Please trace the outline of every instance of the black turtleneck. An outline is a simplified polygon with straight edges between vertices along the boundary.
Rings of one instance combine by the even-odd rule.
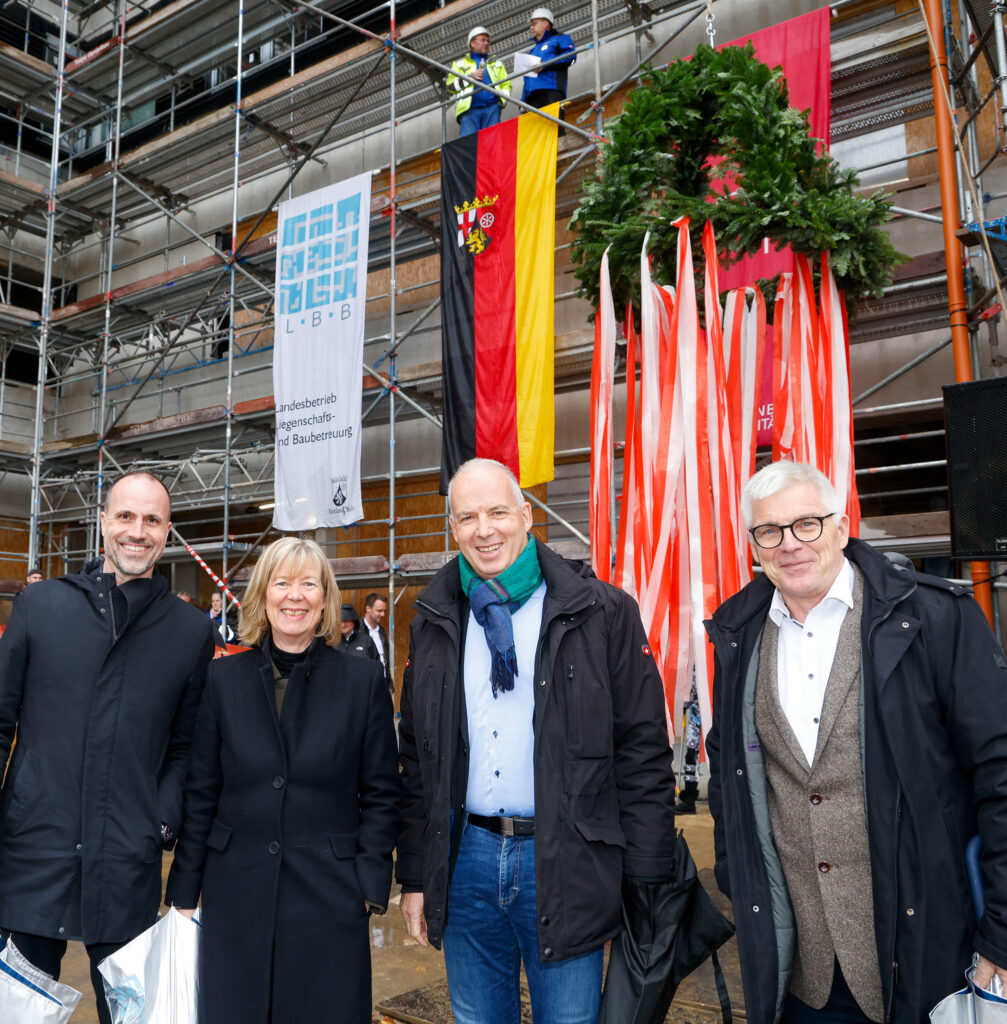
[[[308,652],[308,648],[300,652],[293,653],[282,650],[273,645],[270,650],[271,656],[274,664],[284,678],[289,678],[290,673],[295,665],[305,660],[306,656]]]
[[[274,690],[278,717],[282,715],[282,709],[287,683],[294,666],[304,661],[310,648],[294,653],[284,651],[271,644],[270,649],[270,654],[274,670]]]

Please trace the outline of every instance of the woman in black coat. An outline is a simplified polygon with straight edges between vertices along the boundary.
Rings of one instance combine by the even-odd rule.
[[[385,911],[389,897],[400,788],[392,707],[379,664],[340,653],[340,594],[324,554],[314,542],[287,537],[271,544],[255,566],[241,613],[240,639],[256,649],[211,663],[192,748],[181,837],[167,885],[166,902],[191,914],[201,893],[200,1019],[208,1024],[297,1024],[317,1020],[333,1024],[365,1024],[372,1019],[368,913]]]

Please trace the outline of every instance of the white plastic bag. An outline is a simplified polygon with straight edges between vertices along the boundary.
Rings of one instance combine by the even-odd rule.
[[[978,956],[974,955],[972,964],[965,973],[966,984],[964,988],[944,998],[929,1014],[931,1024],[1007,1024],[1007,1001],[1002,995],[976,987],[973,980],[977,964]]]
[[[82,997],[81,993],[52,979],[52,977],[34,966],[20,952],[9,940],[0,952],[0,1021],[21,1024],[66,1024]]]
[[[199,925],[172,909],[153,926],[101,962],[98,968],[103,977],[106,996],[113,1024],[196,1024],[197,1015]]]

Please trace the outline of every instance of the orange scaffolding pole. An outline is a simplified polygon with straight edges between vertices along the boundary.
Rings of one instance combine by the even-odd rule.
[[[948,300],[956,382],[967,382],[973,379],[961,245],[956,233],[960,228],[957,176],[955,161],[955,132],[953,127],[941,0],[923,0],[929,30],[930,52],[943,224],[944,247],[948,287]],[[994,621],[989,566],[987,562],[972,562],[971,569],[974,595],[984,612],[992,628]]]

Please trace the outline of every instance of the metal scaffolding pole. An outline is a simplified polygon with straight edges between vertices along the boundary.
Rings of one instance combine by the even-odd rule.
[[[112,307],[111,301],[119,178],[117,173],[112,174],[111,206],[108,239],[105,258],[104,300],[104,328],[102,336],[102,359],[100,392],[97,427],[98,441],[98,458],[93,539],[93,552],[96,556],[101,546],[101,524],[100,513],[103,503],[106,418]],[[113,167],[117,172],[121,154],[121,127],[124,61],[126,42],[126,25],[125,0],[120,0],[119,7],[120,22],[116,106],[114,120]]]
[[[1000,93],[1000,103],[1001,125],[1007,124],[1007,47],[1004,36],[1005,29],[1004,16],[1005,4],[1000,0],[992,4],[992,21],[994,28],[994,36],[998,66],[994,77],[995,83]]]
[[[395,349],[397,344],[396,331],[396,304],[397,288],[396,265],[396,205],[397,193],[396,170],[396,83],[397,55],[394,48],[390,48],[389,185],[390,210],[389,317],[390,358],[389,421],[389,496],[388,500],[389,550],[388,558],[389,568],[387,613],[388,617],[388,671],[394,686],[395,672],[395,639],[396,513],[395,472],[396,414],[395,395],[397,364]],[[396,38],[396,0],[390,0],[390,39]]]
[[[596,116],[596,133],[601,136],[603,128],[603,117],[601,71],[600,61],[601,55],[598,22],[598,0],[591,0],[591,19],[594,66],[594,98],[591,105],[594,109]]]
[[[32,566],[38,559],[39,500],[40,496],[44,400],[48,361],[48,348],[51,325],[56,202],[59,179],[59,146],[62,108],[66,78],[64,69],[66,56],[67,28],[69,13],[69,0],[62,0],[61,11],[58,64],[55,71],[56,87],[54,101],[52,142],[46,208],[46,244],[42,296],[42,313],[38,346],[39,358],[31,464],[31,499],[28,562]]]
[[[244,0],[238,0],[238,28],[234,115],[234,155],[231,238],[229,261],[229,310],[226,396],[225,405],[225,437],[222,548],[222,577],[227,578],[230,522],[231,470],[234,409],[233,404],[233,365],[236,340],[235,319],[237,310],[236,299],[236,256],[239,212],[238,195],[240,184],[240,150],[242,111]],[[222,622],[226,625],[226,617],[229,606],[229,595],[225,593],[223,597]]]

